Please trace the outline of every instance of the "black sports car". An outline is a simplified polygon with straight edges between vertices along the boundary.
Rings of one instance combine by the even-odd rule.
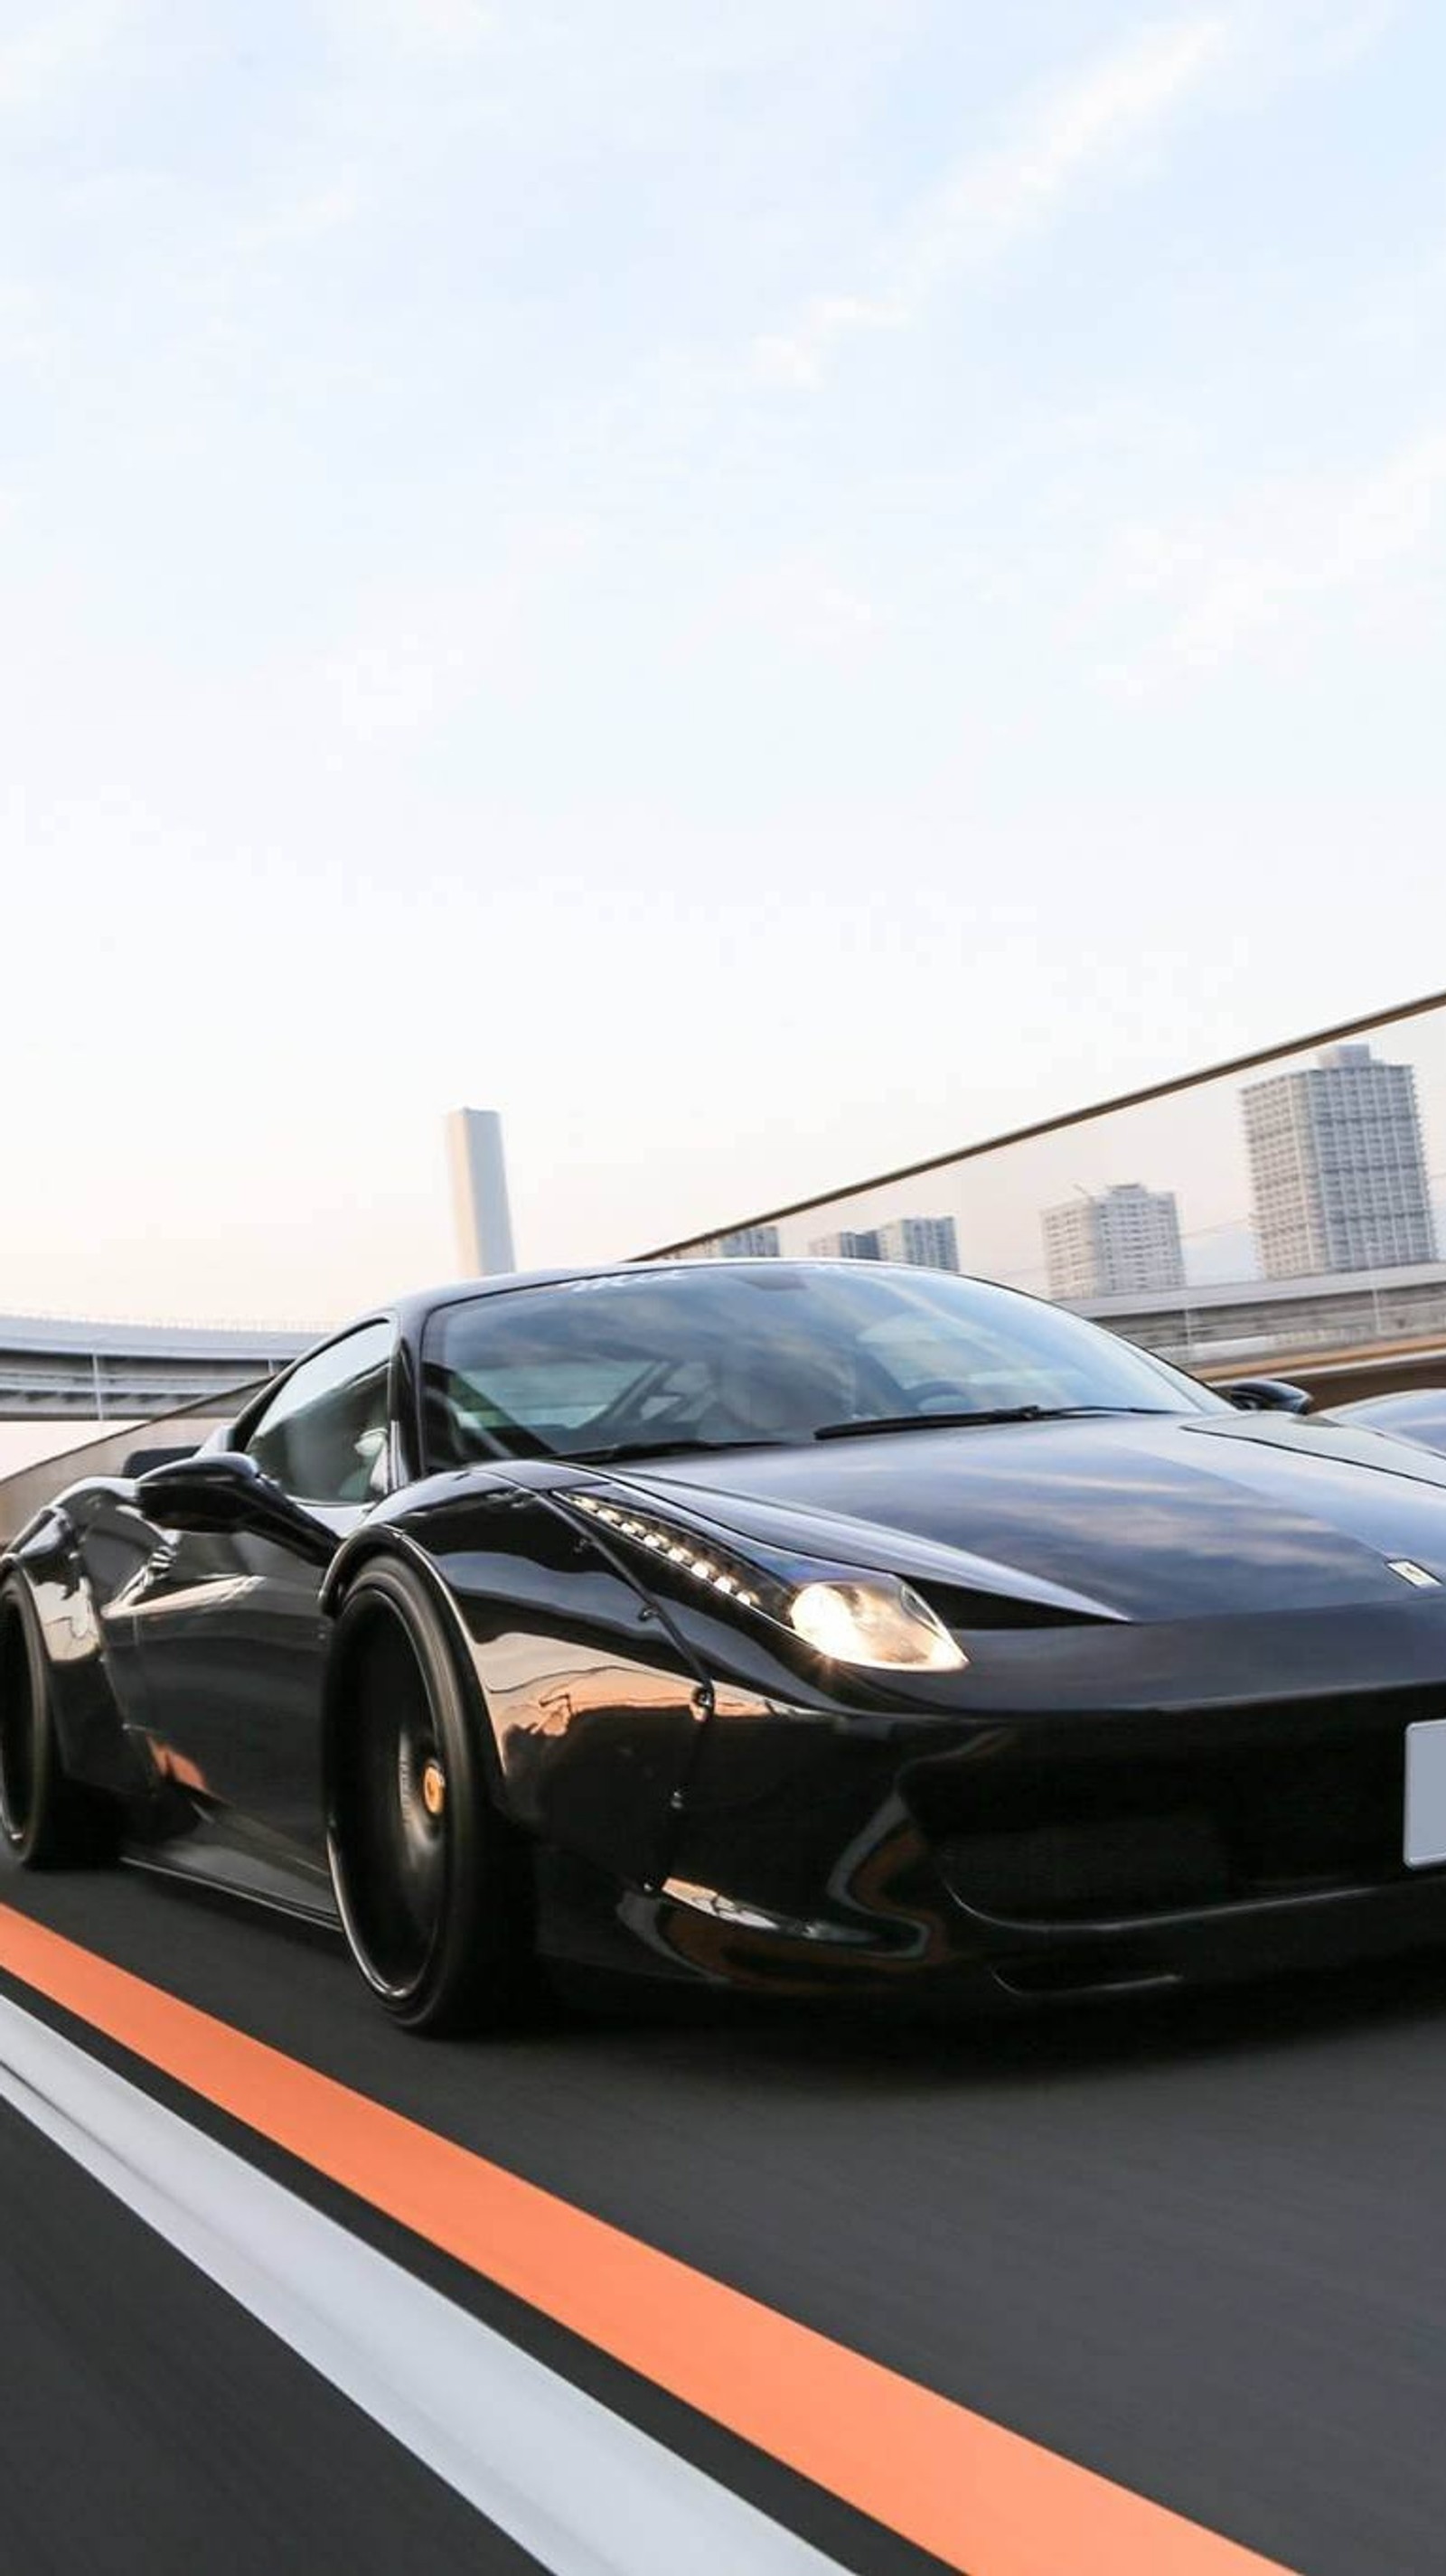
[[[1360,1399],[1331,1409],[1331,1419],[1354,1428],[1370,1428],[1438,1452],[1446,1452],[1446,1387],[1438,1386],[1399,1391]]]
[[[784,1991],[984,1999],[1148,1986],[1396,1948],[1446,1937],[1446,1460],[1295,1412],[1293,1391],[1253,1381],[1230,1402],[1083,1321],[991,1285],[882,1263],[694,1263],[467,1284],[408,1299],[309,1352],[200,1451],[71,1487],[0,1556],[0,1819],[16,1854],[37,1866],[115,1854],[341,1924],[361,1971],[390,2013],[412,2027],[476,2026],[516,2008],[539,1960]]]

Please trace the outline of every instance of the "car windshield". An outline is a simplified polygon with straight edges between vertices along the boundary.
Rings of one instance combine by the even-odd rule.
[[[492,1293],[441,1308],[428,1322],[422,1352],[428,1464],[441,1469],[501,1454],[585,1459],[672,1449],[806,1441],[872,1423],[1087,1411],[1187,1413],[1228,1410],[1220,1398],[1092,1324],[1020,1294],[956,1276],[880,1265],[765,1263],[645,1269]]]

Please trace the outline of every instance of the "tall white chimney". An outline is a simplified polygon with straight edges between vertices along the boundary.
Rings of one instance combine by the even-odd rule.
[[[507,1183],[501,1119],[496,1111],[461,1108],[449,1114],[446,1120],[448,1155],[456,1230],[463,1275],[489,1276],[510,1271],[516,1267]]]

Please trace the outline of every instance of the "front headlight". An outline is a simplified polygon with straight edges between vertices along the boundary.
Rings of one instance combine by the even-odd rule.
[[[968,1657],[928,1603],[901,1579],[888,1574],[743,1554],[734,1546],[711,1541],[605,1495],[573,1491],[564,1500],[660,1566],[775,1626],[782,1626],[827,1660],[869,1670],[938,1671],[965,1669]]]
[[[808,1581],[795,1592],[788,1609],[789,1622],[800,1637],[830,1659],[872,1669],[953,1670],[964,1668],[968,1658],[931,1608],[910,1586],[893,1577],[863,1576],[853,1581],[832,1578]]]

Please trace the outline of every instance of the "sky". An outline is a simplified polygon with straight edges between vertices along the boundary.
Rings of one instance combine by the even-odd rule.
[[[260,0],[0,0],[0,1310],[321,1322],[455,1269],[441,1118],[462,1100],[503,1112],[521,1260],[606,1259],[1446,982],[1441,686],[1446,662],[1446,12],[1425,0],[1230,0],[1180,7],[1033,0]],[[1238,1213],[1202,1142],[1200,1224]]]

